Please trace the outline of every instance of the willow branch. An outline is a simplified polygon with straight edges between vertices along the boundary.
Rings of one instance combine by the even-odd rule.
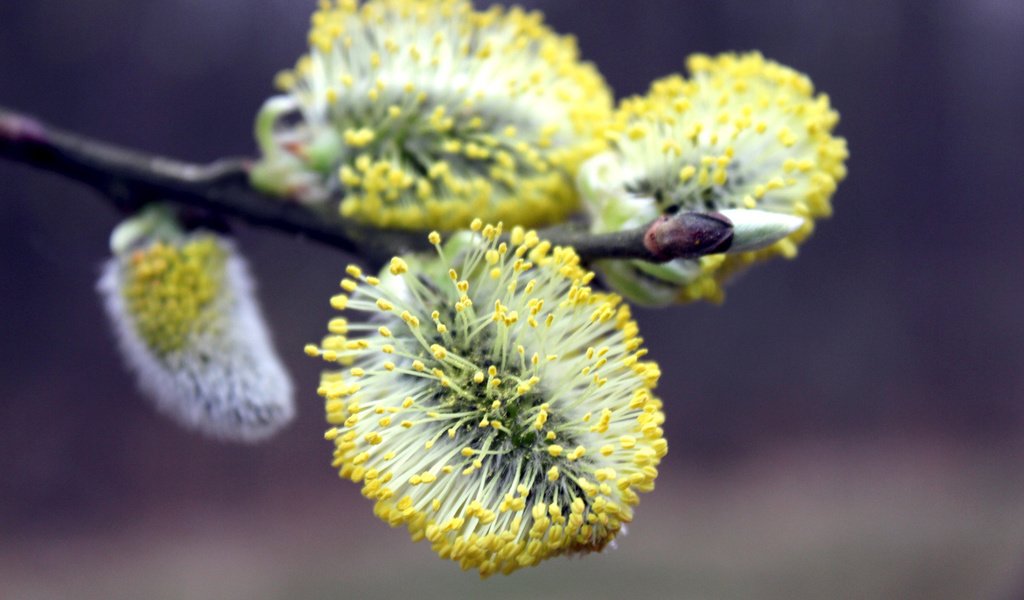
[[[0,107],[0,157],[62,175],[91,187],[123,212],[133,212],[146,203],[157,201],[176,204],[215,217],[233,218],[255,226],[301,236],[352,253],[378,264],[397,252],[426,249],[426,231],[383,230],[344,220],[338,214],[316,211],[289,200],[265,194],[251,187],[248,174],[251,159],[221,159],[208,164],[187,163],[109,144],[89,137],[52,127],[34,118]],[[573,246],[584,261],[608,258],[632,258],[656,262],[724,251],[732,240],[732,224],[722,216],[684,213],[671,217],[664,217],[643,227],[599,235],[567,226],[553,227],[538,233],[556,245]]]

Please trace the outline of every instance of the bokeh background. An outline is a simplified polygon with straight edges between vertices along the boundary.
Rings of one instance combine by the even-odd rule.
[[[349,257],[310,243],[241,226],[237,232],[261,284],[261,298],[296,384],[300,416],[285,433],[261,447],[224,446],[186,432],[154,414],[122,370],[93,287],[116,214],[91,191],[25,166],[0,164],[0,598],[362,598],[366,597],[735,598],[1024,598],[1024,203],[1020,149],[1024,136],[1024,3],[1014,0],[674,1],[533,1],[558,31],[574,33],[586,58],[597,63],[619,96],[642,92],[652,79],[680,69],[686,53],[754,49],[809,74],[843,115],[839,130],[851,146],[850,175],[835,196],[836,216],[822,225],[797,260],[763,266],[736,283],[723,307],[701,305],[639,314],[641,329],[660,364],[670,446],[655,493],[646,496],[618,550],[580,559],[556,559],[528,571],[483,582],[377,521],[356,487],[333,472],[315,385],[320,365],[301,354],[302,344],[319,338],[330,313],[327,301]],[[54,124],[157,153],[198,161],[252,153],[251,120],[277,73],[302,53],[312,0],[6,1],[0,3],[0,105],[31,112]]]

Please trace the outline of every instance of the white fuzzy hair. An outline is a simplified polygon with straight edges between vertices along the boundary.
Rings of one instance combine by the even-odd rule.
[[[247,442],[261,441],[276,433],[294,417],[293,385],[274,348],[255,295],[254,285],[245,261],[229,241],[218,237],[218,243],[228,254],[220,296],[213,300],[217,318],[214,327],[191,332],[182,348],[161,356],[153,351],[139,334],[122,292],[124,281],[121,259],[114,257],[105,262],[97,285],[126,367],[135,374],[139,389],[152,400],[158,410],[187,428],[221,440]]]

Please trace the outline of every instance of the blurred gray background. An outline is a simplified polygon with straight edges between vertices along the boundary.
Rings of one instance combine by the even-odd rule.
[[[645,496],[620,550],[586,559],[549,561],[539,568],[482,582],[376,521],[356,485],[340,481],[332,469],[316,385],[320,364],[302,355],[302,344],[319,338],[331,313],[327,301],[349,256],[272,232],[239,227],[237,233],[261,284],[261,300],[297,386],[299,418],[282,436],[256,448],[221,445],[188,433],[154,414],[120,366],[93,287],[117,214],[91,191],[26,167],[0,161],[0,597],[86,597],[106,598],[450,597],[917,598],[1024,598],[1024,251],[1020,148],[1024,136],[1024,4],[1017,0],[784,2],[712,1],[537,1],[524,4],[544,11],[555,29],[577,35],[584,58],[595,61],[619,97],[644,91],[652,79],[681,69],[687,53],[754,49],[810,75],[842,114],[838,132],[849,140],[849,175],[834,198],[835,218],[822,224],[797,260],[762,266],[734,284],[723,307],[699,305],[639,314],[641,330],[661,368],[670,450],[654,493]],[[194,161],[254,153],[252,119],[277,73],[302,53],[312,0],[6,1],[0,3],[0,104],[118,144]]]

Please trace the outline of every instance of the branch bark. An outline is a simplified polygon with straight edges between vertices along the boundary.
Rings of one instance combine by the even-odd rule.
[[[120,147],[48,125],[32,117],[0,107],[0,157],[62,175],[91,187],[123,212],[133,212],[146,203],[157,201],[171,203],[203,212],[212,217],[237,219],[253,225],[305,237],[359,256],[378,266],[398,252],[427,249],[426,231],[382,230],[345,220],[336,213],[317,212],[287,199],[266,195],[249,184],[250,159],[221,159],[208,164],[188,163]],[[585,262],[607,258],[648,260],[654,262],[724,251],[731,239],[732,228],[727,219],[693,218],[699,213],[682,213],[666,221],[665,216],[644,227],[598,235],[566,225],[547,228],[537,233],[555,245],[572,246]],[[675,233],[666,236],[667,228]]]

